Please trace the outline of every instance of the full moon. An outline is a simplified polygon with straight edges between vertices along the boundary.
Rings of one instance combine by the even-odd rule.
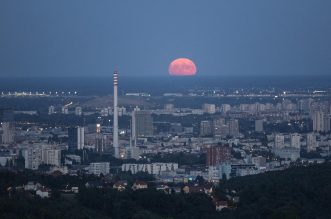
[[[178,58],[171,62],[169,66],[169,74],[175,76],[193,76],[195,75],[197,70],[196,66],[192,60],[185,58]]]

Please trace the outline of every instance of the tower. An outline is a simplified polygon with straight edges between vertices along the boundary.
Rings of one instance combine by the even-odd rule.
[[[114,91],[114,105],[113,110],[114,108],[113,119],[113,138],[114,156],[117,158],[119,158],[119,152],[118,133],[118,73],[116,70],[113,75]]]

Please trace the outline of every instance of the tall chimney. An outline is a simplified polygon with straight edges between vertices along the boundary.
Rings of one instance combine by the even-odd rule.
[[[113,140],[114,154],[115,158],[119,158],[119,152],[118,133],[118,73],[116,70],[113,75],[114,89],[114,102],[113,125]]]

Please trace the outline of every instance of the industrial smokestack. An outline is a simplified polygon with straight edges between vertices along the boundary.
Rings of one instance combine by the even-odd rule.
[[[114,155],[117,159],[118,158],[120,157],[119,152],[118,133],[118,73],[116,70],[113,75],[114,91],[114,102],[113,125],[113,139]]]

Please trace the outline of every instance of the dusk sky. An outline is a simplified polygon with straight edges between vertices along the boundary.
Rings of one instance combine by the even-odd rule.
[[[325,0],[127,0],[58,0],[54,1],[38,0],[0,0],[0,76],[110,76],[116,67],[122,75],[153,75],[157,76],[168,75],[168,65],[174,59],[184,57],[192,59],[198,68],[197,75],[218,75],[222,76],[239,75],[331,75],[331,0]]]

